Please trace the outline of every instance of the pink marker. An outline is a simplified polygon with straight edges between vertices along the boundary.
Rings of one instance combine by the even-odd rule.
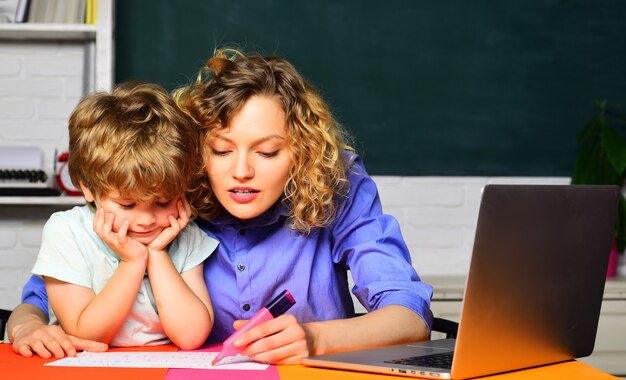
[[[266,305],[266,306],[253,315],[243,327],[236,331],[228,338],[224,341],[222,349],[219,355],[210,364],[215,365],[224,358],[230,356],[235,356],[240,352],[241,348],[234,347],[233,344],[243,333],[260,324],[282,315],[296,303],[295,300],[288,290],[285,290]]]

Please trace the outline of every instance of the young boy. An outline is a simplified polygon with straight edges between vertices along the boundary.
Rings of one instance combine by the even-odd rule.
[[[41,249],[32,272],[44,278],[51,312],[51,323],[58,322],[65,331],[78,337],[107,343],[112,346],[158,345],[171,342],[184,349],[195,349],[204,342],[213,327],[213,310],[203,276],[203,262],[217,246],[217,241],[207,236],[190,219],[194,213],[185,196],[198,169],[197,138],[193,122],[179,110],[162,87],[145,83],[129,83],[118,86],[110,93],[96,93],[82,100],[69,119],[69,171],[73,184],[81,189],[88,205],[53,214],[44,227]]]

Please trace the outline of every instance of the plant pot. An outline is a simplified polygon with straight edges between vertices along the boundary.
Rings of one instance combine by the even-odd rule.
[[[607,270],[607,278],[611,278],[616,276],[617,269],[619,258],[619,252],[617,248],[617,246],[614,242],[611,249],[609,254],[609,258]]]

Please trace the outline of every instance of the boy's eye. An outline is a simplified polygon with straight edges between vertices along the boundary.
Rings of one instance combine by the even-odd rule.
[[[169,200],[165,201],[160,201],[156,202],[156,203],[158,207],[162,207],[164,208],[169,206],[172,202],[172,200]]]
[[[126,209],[131,209],[135,207],[135,203],[130,203],[126,204],[122,203],[118,203],[121,208]]]

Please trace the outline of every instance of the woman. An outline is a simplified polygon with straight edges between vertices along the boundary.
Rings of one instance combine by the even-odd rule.
[[[204,167],[191,200],[201,216],[197,223],[210,236],[220,241],[217,251],[205,262],[205,278],[215,311],[215,323],[208,341],[221,342],[281,290],[288,289],[298,302],[288,313],[250,330],[235,344],[245,348],[242,353],[262,362],[281,364],[298,363],[305,356],[428,339],[432,316],[429,307],[432,288],[421,282],[411,265],[410,256],[395,218],[383,214],[374,182],[367,174],[359,157],[349,147],[344,133],[334,119],[322,98],[291,64],[278,57],[246,56],[236,51],[216,51],[194,84],[174,92],[178,105],[198,123]],[[40,356],[74,354],[74,348],[103,349],[94,342],[72,341],[59,328],[42,326],[47,303],[40,287],[27,284],[23,299],[28,305],[21,305],[8,324],[15,351],[27,356],[35,352]],[[369,313],[355,318],[348,286],[348,269],[355,283],[353,292]]]

